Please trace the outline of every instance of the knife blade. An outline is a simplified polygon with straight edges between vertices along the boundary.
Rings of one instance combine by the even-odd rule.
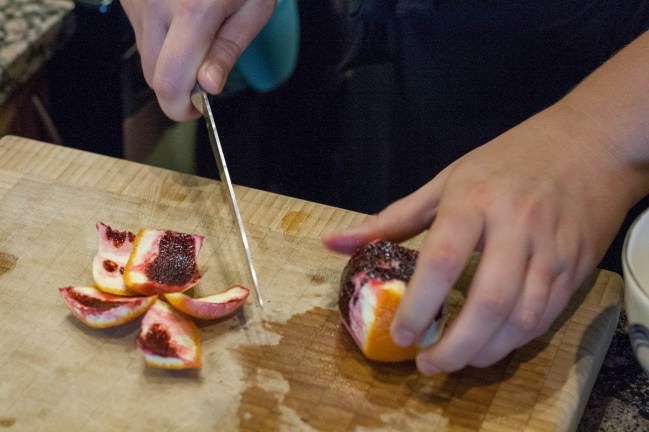
[[[233,218],[237,227],[246,257],[249,274],[253,284],[253,289],[255,293],[258,305],[263,309],[263,301],[246,233],[236,197],[230,177],[221,143],[216,126],[213,113],[208,95],[197,83],[191,93],[191,101],[193,105],[202,115],[206,123],[211,147],[223,187],[228,200]]]

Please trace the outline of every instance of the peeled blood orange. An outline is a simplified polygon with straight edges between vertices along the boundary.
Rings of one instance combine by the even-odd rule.
[[[167,301],[177,309],[193,317],[206,320],[216,319],[224,317],[232,313],[244,304],[250,292],[248,288],[238,285],[236,285],[221,293],[201,298],[193,298],[183,293],[169,293],[164,295]]]
[[[119,231],[101,222],[97,222],[96,227],[98,235],[98,251],[93,259],[92,268],[94,282],[96,287],[105,292],[117,295],[133,295],[135,293],[125,287],[123,276],[124,270],[132,250],[135,237],[134,233],[130,231]]]
[[[368,244],[358,249],[350,258],[342,273],[338,305],[344,325],[361,351],[368,359],[383,362],[397,362],[414,359],[420,347],[429,345],[437,341],[443,329],[446,319],[446,306],[443,306],[425,333],[420,339],[420,343],[407,347],[396,346],[390,335],[390,325],[406,289],[406,285],[414,271],[418,252],[388,241],[380,240]]]
[[[140,229],[135,237],[134,246],[124,271],[124,281],[127,288],[143,295],[160,294],[185,291],[199,282],[200,274],[197,265],[197,257],[203,243],[204,237],[200,235],[180,233],[168,230]]]
[[[105,293],[93,287],[81,286],[71,286],[63,288],[59,288],[59,292],[73,315],[88,326],[96,328],[105,328],[117,326],[132,320],[144,314],[147,310],[156,300],[156,296],[142,297],[122,297]]]
[[[158,299],[147,312],[142,321],[141,331],[137,339],[137,345],[143,354],[147,365],[151,367],[169,369],[179,369],[198,368],[201,364],[201,344],[198,329],[194,323],[176,312],[166,303]]]

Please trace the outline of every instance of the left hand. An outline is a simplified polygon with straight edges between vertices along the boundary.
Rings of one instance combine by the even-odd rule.
[[[423,373],[452,372],[469,365],[483,367],[493,364],[518,347],[546,332],[569,301],[573,293],[600,261],[636,197],[631,194],[632,172],[610,150],[608,140],[574,110],[557,104],[457,160],[419,190],[391,205],[359,226],[324,238],[325,245],[334,251],[350,253],[363,244],[378,238],[401,242],[429,228],[421,248],[416,268],[392,324],[392,336],[397,345],[406,346],[417,340],[432,321],[474,250],[481,251],[481,258],[462,309],[438,343],[420,353],[417,358],[418,367]]]

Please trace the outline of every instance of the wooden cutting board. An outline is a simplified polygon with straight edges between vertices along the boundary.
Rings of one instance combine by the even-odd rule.
[[[614,331],[620,308],[622,280],[613,273],[599,271],[584,285],[552,331],[488,369],[467,369],[457,374],[421,377],[411,363],[388,366],[364,361],[341,326],[335,309],[338,279],[346,258],[329,253],[320,245],[319,235],[360,222],[364,215],[242,187],[236,187],[267,304],[262,315],[251,297],[244,309],[230,318],[200,325],[203,342],[203,368],[195,371],[170,372],[146,368],[135,344],[139,321],[109,330],[90,330],[71,316],[57,292],[57,287],[92,283],[90,264],[96,248],[95,221],[103,221],[121,229],[164,228],[203,234],[207,239],[198,261],[204,276],[197,294],[217,293],[235,282],[247,283],[242,252],[220,188],[214,181],[14,137],[0,139],[0,405],[0,430],[132,430],[136,431],[293,430],[431,430],[540,431],[573,430],[577,424]],[[460,306],[472,269],[468,268],[452,295],[454,307]]]

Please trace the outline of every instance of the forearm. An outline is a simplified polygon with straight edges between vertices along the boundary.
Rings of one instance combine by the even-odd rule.
[[[586,126],[592,129],[603,137],[611,156],[621,163],[628,172],[636,200],[649,193],[649,31],[645,33],[619,52],[589,76],[555,106],[574,110]]]

